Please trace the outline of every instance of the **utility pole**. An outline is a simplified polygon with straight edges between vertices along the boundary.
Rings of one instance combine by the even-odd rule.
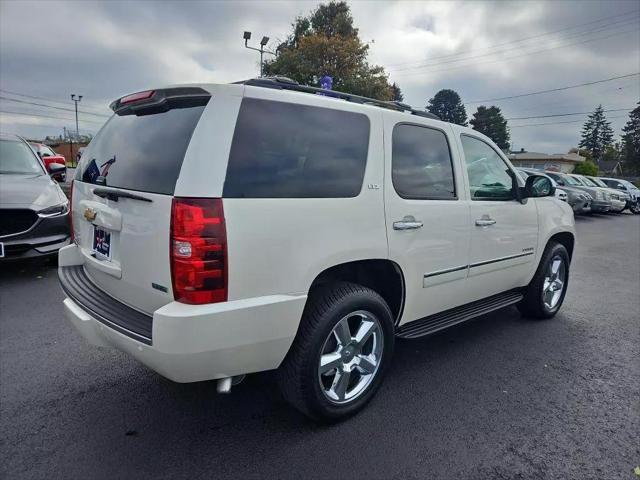
[[[76,132],[76,141],[79,141],[79,137],[78,118],[78,102],[80,102],[83,97],[82,95],[71,94],[71,98],[73,102],[74,100],[75,106],[75,112]]]
[[[264,64],[263,61],[263,57],[264,53],[267,53],[276,56],[276,52],[265,50],[265,47],[269,41],[269,37],[263,36],[260,42],[260,48],[257,48],[248,46],[248,42],[251,38],[251,32],[245,31],[243,36],[245,43],[246,48],[260,52],[260,77],[264,76],[263,75],[263,68]]]

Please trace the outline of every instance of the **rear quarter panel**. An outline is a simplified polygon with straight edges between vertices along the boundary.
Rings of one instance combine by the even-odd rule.
[[[341,263],[361,259],[387,258],[388,254],[384,215],[382,115],[376,107],[364,108],[339,100],[331,101],[304,93],[275,91],[267,89],[247,87],[246,96],[312,105],[367,114],[370,122],[370,132],[367,164],[360,194],[353,198],[278,198],[271,199],[231,198],[223,200],[227,230],[228,250],[228,276],[229,300],[277,294],[306,294],[315,277],[325,269]],[[377,184],[380,189],[368,189],[367,184]]]

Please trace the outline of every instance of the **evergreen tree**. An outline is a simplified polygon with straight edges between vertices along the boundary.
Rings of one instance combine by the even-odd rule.
[[[297,18],[292,26],[293,30],[289,37],[277,47],[278,57],[265,63],[264,68],[265,75],[277,75],[289,77],[304,85],[317,85],[322,76],[332,76],[334,90],[385,100],[393,100],[393,91],[383,67],[370,65],[367,60],[369,46],[361,41],[358,35],[358,29],[354,27],[349,5],[344,1],[332,1],[327,4],[322,4],[308,16]]]
[[[613,131],[609,123],[606,119],[602,105],[599,105],[594,112],[590,114],[582,129],[582,138],[579,145],[589,151],[596,162],[601,160],[606,150],[606,147],[612,144],[613,140]]]
[[[465,108],[458,93],[450,89],[444,89],[437,92],[434,97],[429,100],[426,108],[429,112],[438,116],[441,120],[460,125],[467,126],[467,116]]]
[[[399,86],[394,82],[391,86],[392,92],[392,100],[400,102],[404,101],[404,97],[401,90]]]
[[[627,169],[636,174],[640,174],[640,102],[638,102],[638,106],[631,111],[629,115],[629,119],[623,128],[622,143],[622,158]]]
[[[510,145],[509,142],[510,136],[507,127],[507,122],[504,118],[499,107],[492,106],[488,108],[480,105],[470,121],[471,126],[476,130],[491,138],[498,146],[502,150],[507,151]]]

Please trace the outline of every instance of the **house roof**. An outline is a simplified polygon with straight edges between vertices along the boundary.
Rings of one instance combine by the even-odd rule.
[[[577,163],[584,162],[585,158],[575,153],[553,154],[549,154],[534,152],[516,152],[509,155],[509,160],[544,161],[561,161]]]
[[[618,166],[620,162],[617,160],[608,160],[610,161],[601,160],[598,164],[600,170],[606,172],[611,172]]]

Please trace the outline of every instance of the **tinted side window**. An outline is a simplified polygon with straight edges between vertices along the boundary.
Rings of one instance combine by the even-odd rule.
[[[439,130],[408,124],[399,124],[393,129],[392,148],[392,180],[395,189],[401,197],[416,199],[455,199],[455,190],[452,163],[449,147],[445,134]]]
[[[509,169],[501,157],[487,144],[480,140],[463,134],[461,140],[466,162],[472,200],[510,200],[514,198],[512,186],[512,178],[509,174]]]
[[[309,106],[249,98],[245,98],[242,102],[234,134],[223,192],[223,197],[238,198],[323,198],[356,197],[361,190],[367,159],[370,126],[368,118],[362,114]]]

